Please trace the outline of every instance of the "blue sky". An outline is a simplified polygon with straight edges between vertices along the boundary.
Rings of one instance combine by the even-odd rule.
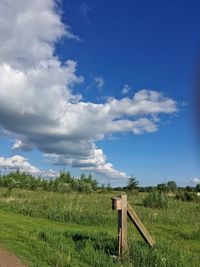
[[[0,46],[0,76],[4,75],[5,82],[0,87],[0,104],[2,104],[0,123],[2,130],[0,136],[0,166],[3,172],[19,167],[23,170],[52,177],[61,168],[69,169],[73,175],[78,175],[82,172],[92,172],[101,184],[109,182],[114,185],[126,185],[128,175],[134,174],[142,185],[152,185],[174,179],[179,185],[195,184],[200,181],[199,155],[194,118],[194,101],[193,97],[195,69],[200,41],[199,1],[116,1],[63,1],[55,7],[52,0],[45,0],[42,4],[35,5],[28,0],[22,10],[7,0],[7,6],[0,1],[3,10],[1,15],[3,22],[8,22],[9,26],[3,25],[0,30],[2,38]],[[58,119],[59,125],[51,119],[62,113]],[[156,92],[156,99],[149,95],[149,91]],[[14,84],[9,84],[10,79],[17,80]],[[145,108],[140,97],[145,98]],[[52,106],[52,94],[56,102]],[[10,107],[2,105],[10,101]],[[144,119],[139,125],[134,122]],[[9,27],[13,29],[8,36]],[[58,105],[64,108],[56,110]],[[159,111],[152,109],[156,105]],[[139,111],[133,111],[136,105]],[[27,13],[30,17],[27,24]],[[8,10],[12,10],[10,18]],[[43,112],[42,107],[47,107]],[[133,97],[139,93],[139,97]]]

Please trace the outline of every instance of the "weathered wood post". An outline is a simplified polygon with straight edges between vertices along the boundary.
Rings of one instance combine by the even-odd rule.
[[[121,196],[116,198],[112,198],[112,208],[118,210],[118,254],[121,255],[127,250],[127,195],[121,195]]]
[[[154,247],[155,243],[154,239],[151,236],[143,224],[140,219],[127,201],[127,195],[121,195],[118,197],[111,198],[112,200],[112,209],[114,210],[118,210],[118,254],[121,255],[126,251],[128,247],[127,242],[127,214],[143,238],[149,245],[150,247]]]

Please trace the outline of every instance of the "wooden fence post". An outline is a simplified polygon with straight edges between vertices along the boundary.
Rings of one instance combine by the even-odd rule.
[[[128,215],[132,222],[136,227],[139,232],[145,241],[152,247],[154,247],[155,243],[154,239],[151,236],[143,224],[140,219],[127,201],[127,195],[120,195],[120,197],[111,198],[112,200],[112,209],[114,210],[118,210],[118,254],[121,255],[126,251],[128,247],[127,242],[127,215]]]
[[[128,202],[127,204],[127,208],[128,216],[136,227],[139,232],[143,238],[146,242],[147,244],[148,242],[149,246],[153,247],[155,245],[155,241],[154,240],[148,232],[144,225],[141,221],[137,214],[136,213],[132,208]]]
[[[119,255],[125,254],[124,253],[127,249],[127,195],[121,195],[121,208],[122,209],[118,210],[118,241]]]
[[[127,250],[127,195],[121,195],[120,197],[112,198],[112,209],[117,210],[118,210],[118,254],[121,255]]]

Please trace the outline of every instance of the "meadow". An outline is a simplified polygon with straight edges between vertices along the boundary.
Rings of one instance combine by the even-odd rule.
[[[46,192],[42,190],[31,191],[23,189],[14,189],[0,188],[0,244],[12,251],[30,266],[56,266],[60,267],[69,266],[88,266],[101,267],[117,266],[152,267],[156,266],[161,267],[167,266],[172,267],[195,267],[199,265],[200,259],[200,202],[185,202],[171,198],[168,199],[168,206],[161,209],[144,207],[142,201],[147,193],[141,193],[133,195],[128,195],[128,200],[156,241],[156,245],[154,249],[149,248],[138,233],[132,224],[128,222],[128,241],[129,249],[126,254],[121,257],[117,257],[117,212],[111,209],[111,198],[117,194],[116,192],[99,192],[86,193],[72,192],[66,193],[50,192]]]

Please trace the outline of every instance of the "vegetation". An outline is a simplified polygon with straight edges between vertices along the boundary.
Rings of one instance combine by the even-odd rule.
[[[142,189],[151,191],[148,193],[129,194],[128,200],[156,241],[156,246],[153,250],[146,245],[132,224],[128,222],[128,237],[129,251],[122,257],[112,256],[117,254],[117,212],[112,211],[110,198],[114,195],[120,193],[120,191],[113,192],[112,186],[99,187],[94,179],[90,176],[82,175],[78,179],[71,176],[68,172],[62,171],[56,179],[47,181],[40,178],[35,178],[17,171],[0,177],[0,243],[16,254],[31,267],[42,266],[84,266],[105,267],[110,266],[137,267],[141,266],[146,267],[154,266],[169,267],[198,267],[200,250],[199,246],[200,238],[200,202],[194,187],[193,192],[188,192],[178,188],[174,191],[172,196],[167,192],[163,192],[159,187],[155,188],[151,187]],[[179,193],[184,194],[195,195],[195,199],[191,198],[186,200],[177,197]],[[127,188],[120,188],[120,190],[127,190]]]
[[[114,195],[107,192],[99,194],[95,190],[89,194],[74,192],[63,193],[55,192],[48,192],[40,189],[32,191],[18,188],[11,190],[10,194],[7,194],[9,188],[1,188],[0,193],[0,236],[1,244],[5,246],[19,256],[31,266],[103,266],[139,266],[168,266],[172,267],[177,266],[183,267],[194,266],[198,266],[199,260],[199,237],[200,205],[196,202],[184,202],[172,198],[168,199],[168,207],[162,209],[142,207],[143,201],[148,194],[140,193],[136,196],[129,195],[129,202],[134,208],[147,228],[155,239],[157,244],[155,249],[151,249],[146,245],[137,232],[132,224],[128,225],[129,250],[125,256],[119,258],[111,256],[117,254],[117,212],[111,210],[111,203],[110,198]]]
[[[186,192],[180,192],[176,193],[175,198],[176,196],[176,199],[184,201],[195,201],[200,202],[200,197],[194,192],[190,192],[184,191]]]
[[[167,185],[170,192],[176,192],[177,190],[177,185],[175,181],[171,180],[172,181],[168,181]]]
[[[135,176],[134,175],[132,176],[128,179],[127,190],[130,191],[138,188],[139,184],[139,181],[137,181]]]
[[[196,185],[196,191],[199,192],[200,192],[200,183]]]
[[[145,207],[154,208],[166,208],[168,205],[168,199],[166,195],[166,194],[161,191],[156,191],[149,193],[143,200],[143,202],[142,202]]]
[[[86,192],[89,193],[97,189],[97,185],[98,185],[97,181],[93,179],[91,175],[85,176],[87,175],[83,174],[79,178],[75,178],[71,176],[69,172],[61,171],[59,176],[57,178],[48,180],[49,179],[43,179],[40,177],[36,178],[33,176],[29,174],[24,173],[19,170],[15,171],[17,172],[10,172],[10,173],[6,175],[0,176],[0,186],[9,188],[9,190],[13,189],[14,188],[18,188],[32,190],[42,189],[46,191],[52,191],[56,192],[65,193],[72,191],[82,192]]]

